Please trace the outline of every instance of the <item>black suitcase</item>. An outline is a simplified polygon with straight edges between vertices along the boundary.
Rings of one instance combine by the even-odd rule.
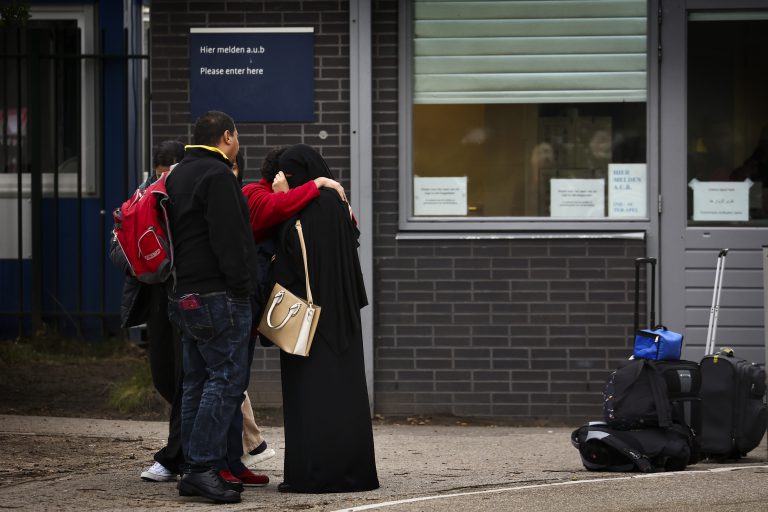
[[[705,355],[700,364],[702,383],[700,395],[702,403],[702,426],[700,442],[703,455],[711,458],[722,459],[730,458],[737,459],[745,455],[760,443],[768,425],[768,415],[766,410],[765,395],[766,391],[764,367],[735,356],[732,349],[726,348],[714,355],[715,342],[724,267],[728,249],[724,249],[718,254],[712,304],[705,348]]]
[[[732,349],[725,349],[717,354],[705,356],[701,361],[702,387],[700,394],[702,401],[702,429],[700,442],[703,455],[708,457],[738,459],[759,445],[768,425],[768,418],[765,401],[765,371],[762,366],[734,356]]]
[[[689,426],[697,436],[702,432],[702,415],[700,394],[702,379],[700,365],[694,361],[680,360],[678,361],[655,361],[655,366],[665,381],[672,411],[672,420]]]
[[[702,426],[700,397],[701,379],[700,367],[697,362],[681,360],[675,361],[653,361],[653,365],[662,376],[665,382],[671,406],[671,413],[672,421],[688,425],[697,436],[701,431]],[[655,308],[655,281],[657,260],[653,258],[636,258],[635,263],[635,290],[634,333],[640,329],[639,321],[640,317],[639,305],[640,287],[640,270],[650,263],[651,271],[647,296],[650,306],[648,318],[648,328],[652,329],[656,327]]]

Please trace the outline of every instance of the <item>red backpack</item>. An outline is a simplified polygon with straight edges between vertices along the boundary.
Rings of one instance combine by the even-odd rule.
[[[144,189],[140,188],[118,208],[114,210],[113,249],[110,255],[113,262],[120,268],[129,268],[132,275],[141,282],[149,284],[163,283],[172,275],[174,262],[172,240],[169,228],[167,205],[169,200],[165,184],[167,178],[171,171],[166,171],[154,182]]]

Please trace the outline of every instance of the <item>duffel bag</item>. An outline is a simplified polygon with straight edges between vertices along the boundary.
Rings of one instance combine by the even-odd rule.
[[[632,430],[619,430],[613,429],[603,422],[591,422],[575,430],[571,435],[571,443],[579,451],[583,465],[589,471],[625,472],[638,471],[646,473],[664,471],[682,471],[689,465],[698,461],[698,452],[693,432],[685,425],[674,424],[669,427],[660,427]]]

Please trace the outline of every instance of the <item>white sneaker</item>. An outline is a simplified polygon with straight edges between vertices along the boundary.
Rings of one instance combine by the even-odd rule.
[[[241,462],[247,467],[252,467],[259,463],[271,458],[275,456],[275,450],[271,448],[266,448],[265,450],[255,455],[251,455],[250,453],[245,453],[241,458]]]
[[[141,473],[140,478],[146,481],[161,482],[176,481],[176,474],[171,472],[161,464],[156,462],[150,467]]]

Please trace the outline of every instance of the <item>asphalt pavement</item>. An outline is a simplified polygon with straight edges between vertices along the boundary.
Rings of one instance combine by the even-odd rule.
[[[149,483],[139,480],[139,473],[150,463],[142,457],[121,459],[120,463],[94,473],[87,469],[45,480],[44,485],[32,478],[0,487],[0,508],[27,510],[215,510],[307,511],[470,511],[625,511],[668,510],[678,512],[699,511],[768,511],[768,457],[765,441],[745,459],[724,464],[700,463],[678,473],[599,473],[586,471],[570,441],[571,428],[526,428],[483,426],[377,425],[374,429],[380,490],[362,493],[310,495],[278,494],[276,485],[282,480],[283,428],[264,427],[264,435],[277,454],[258,468],[272,479],[268,487],[245,490],[242,503],[234,505],[213,505],[199,498],[179,498],[174,483]],[[157,447],[161,446],[168,426],[161,422],[15,416],[0,416],[0,434],[11,444],[25,436],[81,438],[114,443],[114,450],[120,450],[119,440],[137,440]]]

